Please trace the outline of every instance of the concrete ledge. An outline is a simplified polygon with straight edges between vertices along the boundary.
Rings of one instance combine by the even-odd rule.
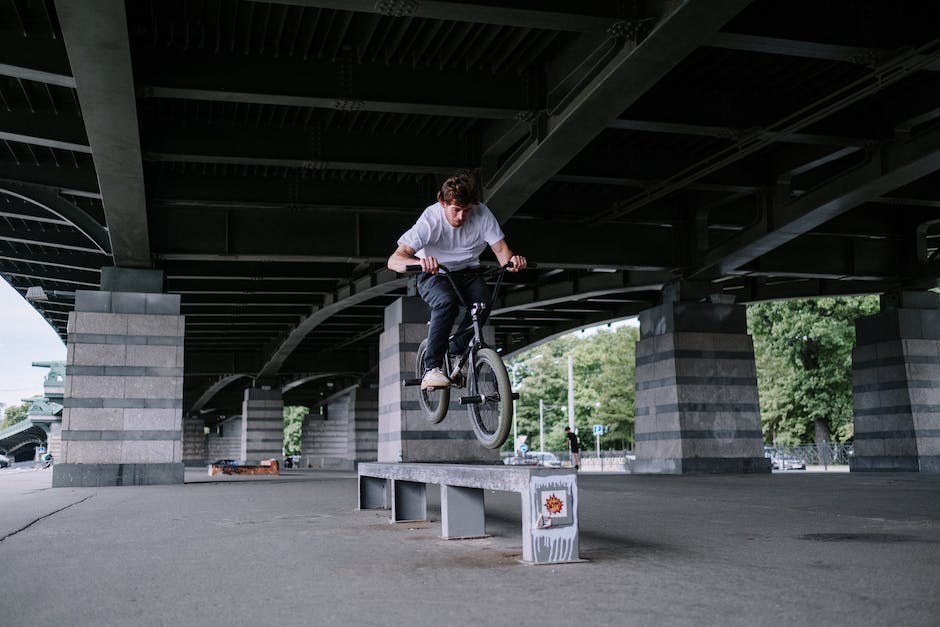
[[[495,465],[474,465],[407,463],[360,463],[359,468],[359,509],[385,509],[391,504],[393,523],[425,519],[427,514],[426,487],[428,483],[441,485],[442,537],[449,539],[485,537],[484,490],[516,492],[521,495],[523,561],[535,564],[579,562],[577,474],[567,469]]]
[[[109,486],[182,484],[184,480],[184,465],[180,463],[100,464],[67,464],[58,463],[53,466],[52,487],[90,487]]]

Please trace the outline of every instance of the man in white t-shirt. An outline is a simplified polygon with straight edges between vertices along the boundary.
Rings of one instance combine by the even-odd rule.
[[[452,344],[448,348],[448,338],[459,309],[460,303],[449,281],[438,273],[440,263],[446,266],[468,303],[489,301],[490,292],[478,271],[480,254],[488,244],[502,266],[512,260],[512,273],[526,268],[526,258],[514,254],[507,244],[503,233],[494,215],[482,201],[480,187],[474,173],[460,170],[445,181],[437,195],[438,202],[426,208],[415,224],[399,238],[397,248],[388,260],[388,268],[399,273],[405,272],[406,265],[421,265],[422,272],[417,281],[419,294],[432,310],[421,389],[448,387],[451,380],[440,370],[445,352],[449,348],[454,354],[462,352],[472,334],[470,311],[466,313]]]

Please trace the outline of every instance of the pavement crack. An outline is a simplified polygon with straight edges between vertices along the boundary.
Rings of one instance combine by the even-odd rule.
[[[89,495],[89,496],[55,510],[37,518],[22,527],[11,532],[1,537],[0,538],[0,542],[2,542],[9,538],[22,532],[29,528],[40,521],[67,509],[84,502],[96,495]]]

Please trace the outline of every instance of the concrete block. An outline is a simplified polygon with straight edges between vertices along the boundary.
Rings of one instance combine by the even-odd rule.
[[[78,290],[75,293],[75,311],[82,312],[95,312],[104,313],[111,312],[111,293],[106,291]]]
[[[156,315],[146,314],[140,315],[128,316],[127,323],[127,334],[133,336],[172,336],[176,337],[180,335],[177,316],[167,315]]]
[[[146,313],[146,294],[129,292],[113,292],[111,295],[111,311],[114,313],[137,314],[142,314]]]
[[[126,364],[129,366],[142,366],[154,368],[167,368],[182,367],[182,362],[179,360],[181,351],[180,347],[174,346],[144,345],[126,345]]]
[[[138,377],[125,377],[125,398],[160,399],[168,399],[181,398],[181,377],[159,377],[142,376]]]
[[[91,344],[79,343],[74,345],[74,363],[69,365],[94,366],[122,366],[126,365],[126,351],[127,347],[123,344]]]
[[[877,359],[877,347],[873,343],[868,345],[862,346],[856,345],[852,350],[852,363],[861,365],[873,361]]]
[[[68,456],[62,461],[72,464],[86,464],[121,463],[122,440],[73,440],[68,442]]]
[[[899,357],[902,354],[900,340],[895,340],[893,341],[886,341],[878,342],[875,346],[878,359],[883,360],[895,357]]]
[[[68,431],[95,430],[120,430],[124,428],[123,423],[123,411],[119,408],[69,408],[69,422]]]
[[[127,335],[128,316],[123,314],[80,312],[76,312],[75,329],[75,334]]]
[[[148,293],[144,295],[145,297],[145,310],[147,314],[164,315],[179,315],[180,309],[181,298],[179,294],[162,294]]]
[[[125,377],[103,376],[75,376],[70,378],[71,382],[71,388],[66,398],[124,398],[124,389]]]
[[[123,428],[129,430],[180,430],[182,423],[182,412],[176,409],[164,408],[153,409],[149,408],[125,408],[121,410],[123,418]]]
[[[903,354],[907,356],[920,356],[935,357],[940,356],[940,342],[933,339],[904,339],[901,341]]]
[[[121,451],[120,463],[172,463],[174,460],[174,441],[134,440],[136,441],[123,441]]]
[[[904,366],[899,368],[902,372],[898,379],[904,380],[917,381],[940,381],[940,364],[920,363],[909,363]]]

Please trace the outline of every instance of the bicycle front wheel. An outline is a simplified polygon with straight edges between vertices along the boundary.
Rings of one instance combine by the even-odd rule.
[[[432,390],[423,390],[419,389],[419,404],[425,412],[427,419],[433,424],[440,423],[445,417],[449,408],[450,398],[450,392],[449,388],[439,388]],[[424,374],[424,356],[427,350],[428,342],[426,338],[419,346],[416,359],[416,365],[415,372],[418,379],[422,378]]]
[[[470,397],[483,397],[483,401],[470,403],[468,409],[475,435],[485,448],[498,449],[506,440],[510,431],[513,413],[511,383],[504,364],[494,349],[482,348],[476,354],[473,366],[475,376],[471,378],[469,393]]]

